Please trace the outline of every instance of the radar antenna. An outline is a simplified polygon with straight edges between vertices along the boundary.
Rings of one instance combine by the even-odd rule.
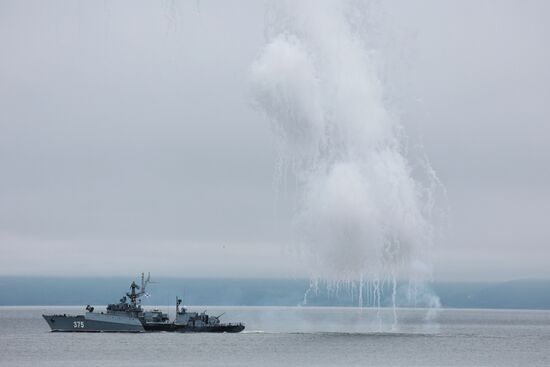
[[[141,275],[141,286],[139,286],[133,281],[131,285],[130,284],[131,292],[125,294],[130,298],[131,305],[137,306],[140,301],[140,298],[144,295],[148,297],[150,295],[145,292],[146,288],[150,281],[150,274],[149,272],[147,278],[146,279],[143,272]],[[121,302],[125,302],[125,298],[123,301],[121,298]],[[138,290],[138,292],[135,291]]]
[[[149,295],[150,294],[146,293],[146,289],[147,285],[151,282],[150,277],[150,273],[149,271],[146,279],[143,272],[141,274],[141,287],[138,298],[139,297],[143,296],[144,294],[147,298]]]

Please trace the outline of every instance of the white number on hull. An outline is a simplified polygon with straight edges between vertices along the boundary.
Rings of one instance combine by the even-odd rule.
[[[84,322],[82,321],[74,321],[73,323],[73,327],[76,328],[84,328]]]

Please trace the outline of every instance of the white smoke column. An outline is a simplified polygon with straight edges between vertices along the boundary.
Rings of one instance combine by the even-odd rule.
[[[356,289],[360,305],[367,295],[373,305],[380,305],[380,288],[384,282],[392,287],[394,306],[398,280],[420,282],[431,275],[427,255],[433,241],[429,215],[432,203],[424,185],[414,179],[402,146],[400,128],[385,107],[381,82],[377,72],[377,53],[365,47],[368,43],[355,25],[361,15],[352,3],[332,1],[299,1],[295,2],[277,2],[268,13],[267,44],[251,67],[252,86],[255,99],[271,120],[280,144],[284,162],[292,168],[297,179],[300,196],[295,222],[313,277],[327,281],[347,284]]]

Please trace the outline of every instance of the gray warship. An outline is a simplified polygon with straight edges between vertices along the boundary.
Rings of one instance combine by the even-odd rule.
[[[130,285],[130,291],[115,304],[109,304],[104,312],[96,312],[93,306],[87,305],[85,314],[81,315],[54,314],[50,315],[42,315],[50,327],[52,332],[150,332],[163,331],[187,333],[204,332],[225,333],[238,333],[246,327],[241,323],[220,323],[220,317],[224,314],[217,316],[208,315],[205,311],[201,313],[195,312],[188,312],[186,308],[181,306],[182,300],[176,297],[176,316],[174,320],[170,320],[169,315],[157,309],[149,310],[143,309],[141,305],[141,297],[146,295],[145,289],[150,280],[149,274],[146,280],[142,272],[141,287],[134,282]]]

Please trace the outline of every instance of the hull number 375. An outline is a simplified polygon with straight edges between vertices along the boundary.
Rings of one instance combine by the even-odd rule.
[[[73,323],[73,327],[76,328],[84,328],[84,322],[82,321],[74,321]]]

